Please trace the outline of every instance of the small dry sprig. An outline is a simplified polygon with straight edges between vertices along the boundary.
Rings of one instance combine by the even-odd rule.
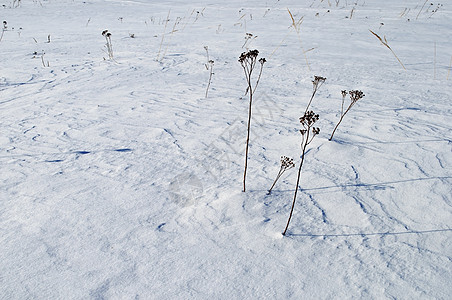
[[[111,35],[112,35],[108,30],[104,30],[103,32],[102,30],[102,35],[105,37],[106,41],[106,46],[109,58],[109,59],[113,59],[113,51],[111,39]]]
[[[247,92],[249,92],[249,104],[248,115],[247,136],[246,143],[245,160],[245,164],[243,180],[243,192],[247,191],[246,190],[246,176],[248,161],[249,140],[250,136],[250,126],[251,122],[252,108],[253,96],[256,90],[260,80],[262,74],[263,66],[267,60],[264,58],[257,59],[259,52],[258,50],[250,50],[241,54],[238,61],[239,61],[244,71],[247,84]],[[255,84],[253,89],[252,82],[252,74],[258,61],[260,65],[260,69],[258,77]]]
[[[252,40],[256,39],[258,37],[256,36],[255,36],[251,33],[246,33],[245,37],[245,41],[243,45],[242,44],[242,48],[246,48],[248,51],[248,47]]]
[[[44,50],[41,55],[41,60],[43,67],[50,67],[50,64],[48,60],[47,63],[44,61],[44,57],[45,53]]]
[[[323,84],[325,82],[326,78],[319,76],[314,76],[314,80],[312,81],[313,85],[313,91],[309,102],[305,110],[305,115],[307,111],[308,113],[308,110],[315,95],[318,90]]]
[[[319,134],[321,130],[317,127],[314,127],[314,125],[319,119],[319,115],[314,113],[313,111],[308,111],[300,118],[300,122],[303,128],[300,131],[302,139],[301,144],[301,161],[299,165],[295,193],[294,191],[294,196],[290,213],[284,232],[281,234],[285,235],[289,226],[290,221],[292,216],[296,200],[298,190],[299,186],[301,172],[304,161],[307,146],[311,143],[315,136]]]
[[[285,156],[281,156],[281,164],[280,169],[277,176],[272,185],[267,194],[269,195],[271,192],[276,183],[283,174],[286,171],[294,167],[295,167],[295,165],[292,158],[287,157]]]
[[[336,130],[346,114],[352,107],[356,102],[365,96],[363,92],[358,90],[353,90],[348,92],[351,101],[348,107],[344,113],[344,105],[345,97],[347,96],[347,92],[348,91],[345,90],[341,91],[342,96],[342,100],[341,111],[340,119],[334,129],[329,140],[330,142],[333,138],[333,136]]]
[[[406,70],[405,66],[403,64],[395,53],[392,49],[388,44],[386,37],[384,35],[383,39],[377,34],[371,30],[369,30],[371,33],[379,39],[381,43],[389,49],[404,69]]]
[[[208,69],[210,72],[208,84],[206,89],[206,93],[205,97],[207,98],[208,97],[208,93],[212,78],[213,74],[214,74],[213,71],[214,62],[213,60],[209,60],[208,62],[209,64]]]
[[[5,31],[7,31],[7,21],[3,21],[2,34],[1,32],[0,41],[1,41],[3,37]]]

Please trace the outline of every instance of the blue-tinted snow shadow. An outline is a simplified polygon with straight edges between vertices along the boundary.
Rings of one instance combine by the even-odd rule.
[[[307,191],[330,190],[335,190],[333,189],[345,190],[349,188],[353,188],[354,189],[359,188],[369,190],[379,190],[394,189],[393,184],[397,184],[411,182],[433,180],[443,180],[452,179],[452,176],[445,176],[441,177],[436,177],[418,178],[392,181],[376,183],[363,183],[349,184],[329,186],[309,188],[299,188],[300,191]],[[271,195],[280,193],[293,192],[293,190],[273,190]]]
[[[38,158],[44,156],[55,156],[70,155],[74,154],[79,155],[85,155],[106,152],[118,152],[120,153],[133,152],[134,150],[130,148],[120,148],[116,149],[108,149],[89,151],[81,150],[64,152],[56,153],[52,153],[30,154],[18,154],[6,155],[0,156],[0,160],[2,158],[24,158],[29,157]],[[43,161],[53,163],[63,162],[65,160],[63,159],[48,159]]]
[[[382,141],[374,140],[366,142],[359,142],[347,140],[337,139],[333,139],[332,142],[335,142],[342,145],[360,145],[381,144],[416,144],[420,143],[437,142],[448,142],[448,143],[452,142],[452,139],[446,138],[437,138],[435,139],[416,140],[402,141]]]
[[[427,230],[413,231],[391,232],[384,232],[362,233],[355,233],[333,234],[319,234],[303,233],[305,234],[297,233],[289,233],[285,236],[292,237],[323,237],[321,238],[330,237],[350,237],[357,236],[361,237],[378,236],[392,236],[396,235],[417,234],[426,234],[446,232],[452,232],[452,229],[446,228],[448,229],[437,229]]]

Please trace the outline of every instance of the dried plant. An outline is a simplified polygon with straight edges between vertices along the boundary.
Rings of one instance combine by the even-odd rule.
[[[300,31],[302,20],[303,22],[303,17],[302,17],[297,21],[296,22],[292,14],[289,9],[287,9],[289,14],[292,21],[291,27],[293,27],[297,34],[298,39],[304,56],[307,67],[309,71],[311,70],[307,57],[306,52],[308,52],[309,51],[305,51],[304,48],[300,35]]]
[[[314,80],[312,81],[313,85],[313,91],[309,102],[306,108],[305,113],[307,112],[315,95],[318,90],[323,84],[325,82],[326,78],[319,76],[314,76]]]
[[[353,106],[356,102],[365,96],[363,92],[362,91],[354,90],[348,92],[348,94],[346,90],[341,91],[342,97],[342,101],[340,119],[333,131],[329,140],[330,142],[333,138],[333,136],[336,130],[346,114]],[[347,95],[347,93],[350,97],[351,101],[347,109],[344,112],[344,104],[345,98]]]
[[[112,35],[108,30],[104,30],[102,33],[106,40],[106,45],[107,51],[109,58],[109,59],[113,59],[113,51],[111,39],[111,35]]]
[[[242,48],[246,48],[247,51],[249,46],[249,45],[251,42],[253,40],[257,38],[257,36],[255,36],[251,33],[246,33],[245,37],[245,41],[243,45],[242,44]]]
[[[160,44],[158,53],[157,58],[156,60],[159,61],[160,59],[160,54],[161,52],[164,39],[167,26],[170,19],[169,18],[171,10],[169,10],[168,13],[167,17],[165,21],[165,23],[164,30],[162,34],[162,38]]]
[[[44,61],[44,58],[45,52],[42,52],[41,57],[41,61],[43,65],[43,67],[50,67],[50,64],[48,60],[47,63]]]
[[[271,187],[268,191],[268,194],[270,194],[272,190],[276,183],[283,174],[286,171],[296,166],[295,165],[293,162],[293,159],[285,156],[281,156],[281,164],[280,169],[277,176],[273,183]]]
[[[290,213],[284,232],[281,234],[285,235],[287,231],[293,212],[296,200],[298,190],[299,186],[301,172],[304,161],[307,146],[311,143],[315,136],[319,134],[321,130],[317,127],[314,127],[314,125],[319,119],[319,115],[314,113],[313,111],[308,111],[300,118],[300,122],[303,128],[300,131],[302,139],[301,142],[301,163],[300,161],[298,172],[295,193],[294,191],[294,196]]]
[[[406,70],[405,66],[403,64],[392,49],[388,44],[386,37],[384,35],[383,39],[377,34],[371,30],[369,30],[371,33],[379,39],[381,43],[389,49],[404,69]]]
[[[3,21],[2,34],[1,32],[0,41],[1,41],[4,35],[4,32],[7,31],[7,21]]]
[[[214,73],[213,74],[213,69],[214,61],[209,58],[209,55],[208,46],[204,46],[205,51],[206,49],[207,63],[203,65],[205,65],[206,69],[210,71],[208,85],[207,85],[205,97],[207,98],[208,94],[208,92],[211,82],[212,77]]]
[[[246,175],[247,169],[248,155],[250,132],[250,125],[251,121],[252,109],[253,96],[256,90],[260,80],[262,74],[263,66],[267,59],[263,58],[258,59],[259,50],[251,50],[241,54],[238,61],[239,61],[244,71],[247,84],[247,92],[249,92],[249,106],[248,115],[247,134],[246,145],[245,160],[245,164],[243,180],[243,192],[247,191],[246,190]],[[260,70],[254,88],[252,85],[252,75],[258,61],[260,65]]]
[[[206,96],[205,94],[206,99],[208,97],[208,93],[211,82],[212,76],[214,74],[213,72],[213,68],[214,62],[213,60],[209,60],[208,63],[209,63],[208,68],[209,72],[210,71],[208,83],[206,90]]]

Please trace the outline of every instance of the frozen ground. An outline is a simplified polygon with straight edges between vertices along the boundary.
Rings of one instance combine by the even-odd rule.
[[[0,299],[243,299],[450,299],[452,292],[452,121],[450,64],[452,52],[452,8],[449,0],[440,3],[421,0],[340,1],[192,1],[22,0],[16,9],[12,0],[0,1],[0,20],[7,22],[0,45]],[[298,165],[300,153],[299,118],[308,103],[314,74],[328,78],[311,105],[319,115],[321,132],[313,141],[305,158],[295,213],[286,238],[281,235],[287,220],[296,180],[295,168],[285,173],[271,195],[265,195],[278,171],[280,155],[293,156]],[[237,58],[245,48],[258,49],[267,60],[255,100],[246,194],[241,192],[247,111],[244,75]],[[343,90],[360,89],[366,94],[345,118],[331,142],[327,140],[338,118]],[[209,76],[204,46],[208,46],[210,59],[214,60],[214,73],[208,98],[204,97]],[[112,33],[114,60],[109,60],[101,33],[106,28]],[[384,36],[407,70],[369,30]],[[300,23],[299,34],[294,30],[288,8]],[[253,33],[253,38],[243,49],[246,33]]]

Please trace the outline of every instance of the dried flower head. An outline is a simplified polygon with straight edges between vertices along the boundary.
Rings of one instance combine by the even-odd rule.
[[[365,96],[363,92],[358,90],[351,90],[353,91],[349,91],[350,98],[352,102],[353,103],[357,102],[357,101]]]
[[[304,116],[300,117],[300,122],[305,128],[307,127],[311,127],[315,122],[319,120],[319,115],[314,113],[313,111],[309,111],[305,113]]]
[[[325,82],[326,78],[324,77],[318,76],[314,76],[314,80],[312,81],[313,85],[313,89],[316,90],[317,90],[319,86],[320,86]]]
[[[102,35],[105,36],[108,32],[108,30],[104,30],[103,32],[102,30]]]
[[[320,128],[316,127],[313,127],[312,130],[313,134],[316,135],[320,133]]]
[[[248,52],[244,52],[240,55],[239,60],[241,63],[247,60],[248,59],[254,59],[258,57],[259,51],[257,50],[249,50]]]
[[[287,157],[285,156],[281,156],[281,165],[282,169],[286,170],[291,168],[295,167],[295,165],[292,158]]]
[[[260,57],[259,62],[262,64],[266,63],[266,59],[265,58],[261,58]]]
[[[345,98],[347,94],[347,91],[346,90],[342,90],[341,93],[343,98]]]

